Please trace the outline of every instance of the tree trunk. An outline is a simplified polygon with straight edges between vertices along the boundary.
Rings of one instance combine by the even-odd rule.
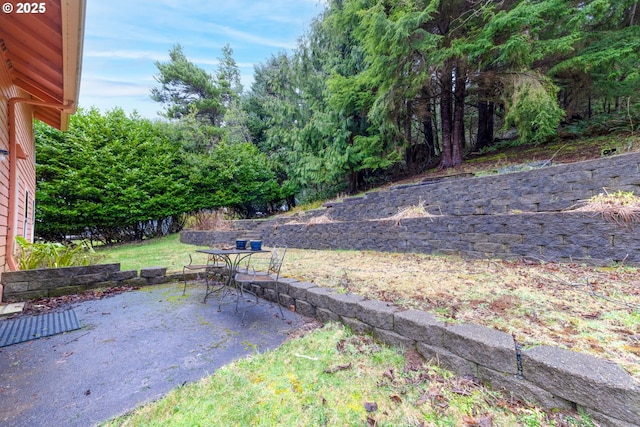
[[[409,151],[412,156],[410,165],[408,161],[408,170],[418,172],[433,166],[431,162],[436,155],[436,149],[434,139],[434,129],[433,116],[432,99],[426,89],[420,94],[420,105],[412,112],[420,118],[422,128],[417,139],[417,143],[411,146]]]
[[[454,117],[453,128],[452,151],[452,163],[454,167],[459,166],[462,162],[462,149],[465,145],[464,120],[464,108],[466,89],[466,72],[463,66],[458,64],[455,70],[456,74],[454,94]]]
[[[434,137],[433,126],[430,117],[428,120],[424,120],[423,123],[424,143],[427,148],[427,156],[426,161],[431,163],[432,158],[436,156]]]
[[[415,159],[415,154],[416,148],[413,143],[412,139],[411,118],[413,114],[412,109],[412,101],[408,99],[405,102],[406,112],[404,120],[404,136],[407,148],[406,152],[405,161],[407,165],[408,170],[413,170]]]
[[[435,148],[434,133],[432,119],[432,114],[431,103],[430,100],[427,104],[425,117],[423,119],[423,130],[425,142],[429,148],[429,152],[431,156],[435,156]]]
[[[476,145],[476,149],[481,149],[489,146],[493,143],[494,135],[494,103],[489,101],[478,101],[478,128]]]
[[[412,127],[413,105],[412,100],[406,100],[406,114],[404,126],[405,139],[408,145],[412,145]]]
[[[452,111],[452,71],[451,60],[448,60],[444,66],[441,77],[440,111],[441,117],[442,147],[442,154],[439,169],[449,168],[454,166],[452,148],[452,126],[453,122]]]
[[[438,127],[437,115],[436,110],[437,112],[437,103],[436,99],[432,99],[429,104],[430,111],[432,112],[431,126],[432,126],[433,145],[434,155],[441,155],[442,151],[442,147],[440,137],[440,131]]]
[[[352,194],[356,192],[358,188],[358,172],[353,168],[349,168],[351,169],[349,175],[349,194]]]

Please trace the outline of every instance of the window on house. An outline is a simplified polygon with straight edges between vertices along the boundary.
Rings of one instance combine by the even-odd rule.
[[[29,191],[26,191],[25,199],[24,220],[23,233],[23,237],[28,240],[29,240],[30,236],[30,226],[31,224],[29,220],[29,207],[31,203]]]

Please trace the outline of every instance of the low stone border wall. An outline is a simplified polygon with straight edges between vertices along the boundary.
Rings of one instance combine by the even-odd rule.
[[[151,267],[141,270],[139,275],[136,270],[126,271],[120,271],[120,263],[87,266],[29,270],[10,272],[5,272],[0,275],[0,282],[3,286],[3,293],[1,301],[10,302],[24,301],[30,299],[49,297],[78,293],[89,289],[122,286],[141,286],[162,283],[172,279],[166,276],[166,267]]]
[[[472,375],[493,388],[520,399],[533,402],[547,409],[583,409],[603,426],[618,427],[640,427],[640,384],[616,364],[593,356],[544,345],[523,351],[510,334],[473,324],[447,325],[438,321],[429,313],[417,310],[402,310],[390,304],[350,294],[344,294],[306,282],[285,278],[279,287],[279,303],[301,314],[322,321],[340,321],[357,333],[370,334],[389,345],[416,349],[423,357],[461,375]],[[252,290],[266,299],[275,300],[274,284],[255,283]]]

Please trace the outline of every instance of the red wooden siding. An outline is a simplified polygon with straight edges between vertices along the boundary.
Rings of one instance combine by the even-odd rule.
[[[32,123],[32,107],[18,103],[16,107],[16,130],[17,142],[26,155],[26,159],[17,159],[17,178],[18,184],[16,204],[13,208],[17,209],[16,214],[15,235],[24,235],[25,219],[25,198],[27,190],[32,201],[35,195],[35,148]],[[4,54],[0,50],[0,148],[9,150],[9,137],[8,100],[13,97],[27,97],[26,93],[12,85]],[[9,159],[0,162],[0,271],[8,271],[6,256],[8,227],[13,225],[8,224],[9,202],[9,191],[16,191],[9,188]],[[30,232],[28,237],[31,238],[33,229],[33,216],[30,212],[28,228]],[[32,205],[29,210],[33,209]]]

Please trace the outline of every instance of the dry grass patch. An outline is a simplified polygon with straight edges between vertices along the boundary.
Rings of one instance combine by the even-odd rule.
[[[417,218],[427,218],[435,216],[430,213],[425,207],[424,202],[420,202],[419,204],[400,208],[399,209],[398,213],[391,216],[383,219],[384,220],[390,220],[395,221],[396,226],[400,224],[402,219]]]
[[[616,223],[621,226],[629,226],[630,224],[640,222],[640,197],[635,196],[632,192],[625,192],[619,191],[611,194],[605,191],[605,193],[599,194],[582,203],[579,207],[574,210],[578,211],[589,212],[594,212],[602,215],[603,219]]]
[[[616,362],[640,381],[640,280],[637,269],[626,267],[599,268],[573,264],[533,263],[521,261],[487,260],[466,260],[454,257],[419,254],[380,253],[369,251],[326,251],[290,249],[283,267],[283,275],[314,282],[321,286],[334,288],[393,303],[405,308],[421,309],[433,313],[442,320],[451,323],[473,323],[488,326],[514,335],[525,348],[541,344],[553,345],[602,357]]]
[[[194,230],[229,231],[233,229],[233,221],[226,219],[224,213],[219,211],[209,212],[202,212],[202,211],[194,214],[187,218],[185,228]]]
[[[324,214],[325,215],[311,217],[306,221],[304,217],[298,216],[287,224],[295,225],[304,225],[308,226],[318,224],[328,224],[336,222],[335,220],[331,219],[328,215]]]
[[[336,222],[330,218],[330,217],[326,215],[321,215],[323,216],[317,216],[310,219],[306,222],[306,225],[322,224],[326,224],[333,223]]]

